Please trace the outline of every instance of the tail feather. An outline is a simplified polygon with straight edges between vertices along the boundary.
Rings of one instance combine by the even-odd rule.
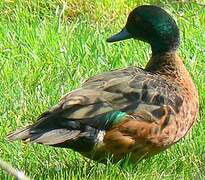
[[[43,114],[42,114],[36,123],[27,127],[18,129],[14,132],[8,135],[8,139],[11,141],[20,140],[22,140],[27,143],[27,142],[43,144],[57,147],[66,148],[70,148],[76,150],[80,152],[86,152],[91,150],[94,146],[96,142],[97,135],[99,130],[88,125],[82,123],[79,120],[67,119],[61,116],[61,114],[56,112],[55,113],[47,112]]]
[[[62,143],[66,141],[73,140],[80,134],[80,131],[76,130],[60,129],[55,129],[50,131],[44,132],[41,134],[37,134],[37,136],[31,136],[30,142],[35,143],[40,143],[48,145],[53,145]]]
[[[16,131],[8,135],[7,137],[9,140],[10,141],[20,140],[24,140],[24,141],[29,138],[30,138],[30,131],[29,133],[30,129],[30,126],[28,126],[26,127],[17,129]]]
[[[27,127],[18,129],[14,132],[8,135],[7,138],[10,140],[8,141],[22,140],[25,142],[37,143],[51,145],[63,143],[63,142],[76,139],[79,134],[80,134],[80,130],[76,130],[62,129],[55,129],[43,131],[39,131],[31,130],[33,129],[29,126]]]

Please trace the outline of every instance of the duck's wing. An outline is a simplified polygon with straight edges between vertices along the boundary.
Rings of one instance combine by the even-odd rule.
[[[14,140],[18,139],[55,146],[72,148],[79,151],[86,151],[90,150],[97,140],[98,134],[101,130],[108,130],[125,119],[129,116],[141,118],[141,121],[157,121],[165,115],[166,108],[172,108],[173,113],[177,112],[182,100],[176,93],[176,88],[170,85],[163,79],[156,75],[150,74],[138,68],[128,68],[126,69],[116,70],[98,75],[86,81],[81,88],[75,90],[69,93],[62,98],[59,104],[49,110],[41,115],[36,123],[32,125],[17,131],[9,135],[9,140]]]

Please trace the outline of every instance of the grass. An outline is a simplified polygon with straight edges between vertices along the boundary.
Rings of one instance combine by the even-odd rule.
[[[132,0],[128,1],[120,0],[115,3],[110,0],[93,0],[89,1],[77,0],[64,1],[56,0],[31,0],[2,0],[0,4],[0,110],[0,157],[9,162],[15,167],[24,170],[26,174],[35,179],[161,179],[183,179],[204,178],[205,164],[203,157],[205,150],[205,90],[205,17],[205,7],[192,2],[168,1],[136,1]],[[38,145],[25,145],[18,142],[10,143],[6,138],[7,134],[18,127],[26,125],[34,121],[39,114],[58,102],[59,98],[67,92],[79,86],[87,78],[101,72],[132,65],[144,67],[150,54],[150,49],[147,44],[131,40],[114,44],[106,44],[105,39],[119,30],[124,26],[129,11],[139,4],[156,4],[165,8],[176,19],[181,31],[181,45],[178,53],[185,59],[185,64],[198,88],[200,96],[200,114],[198,120],[193,129],[183,140],[166,151],[152,158],[144,160],[134,167],[128,164],[122,168],[118,165],[113,165],[108,162],[107,166],[86,160],[79,154],[67,149],[60,149]],[[0,179],[12,179],[6,173],[0,170]]]

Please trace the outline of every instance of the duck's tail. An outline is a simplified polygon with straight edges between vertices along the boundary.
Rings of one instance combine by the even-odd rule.
[[[44,144],[52,146],[70,148],[76,150],[87,151],[91,149],[95,143],[95,139],[98,133],[96,129],[90,127],[87,127],[79,122],[80,121],[69,121],[66,119],[61,118],[58,116],[52,115],[54,114],[44,113],[35,124],[22,128],[18,129],[14,132],[8,135],[8,139],[11,141],[19,140],[23,140],[25,142]]]
[[[29,138],[29,134],[31,134],[29,132],[30,126],[28,126],[26,127],[17,129],[16,131],[8,135],[7,138],[11,141],[20,140],[24,140],[24,141]]]
[[[34,129],[33,129],[29,126],[27,127],[18,129],[14,132],[8,135],[8,139],[11,141],[19,140],[23,140],[25,142],[38,143],[43,144],[56,146],[60,145],[60,144],[70,140],[70,141],[76,138],[80,133],[80,131],[76,130],[70,130],[61,128],[49,130],[45,130],[40,132],[38,132]]]

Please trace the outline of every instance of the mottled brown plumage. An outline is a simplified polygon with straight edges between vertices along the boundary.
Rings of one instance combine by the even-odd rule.
[[[198,94],[194,84],[181,59],[177,54],[176,50],[179,44],[179,33],[175,22],[163,9],[153,6],[141,6],[132,11],[129,17],[125,28],[118,34],[107,40],[111,42],[125,39],[133,37],[149,43],[152,48],[152,56],[145,69],[134,67],[130,67],[123,69],[106,72],[88,79],[80,88],[73,91],[64,96],[58,105],[41,115],[35,124],[19,130],[9,135],[10,140],[20,139],[26,141],[45,144],[53,146],[71,148],[92,159],[104,162],[107,156],[111,154],[114,161],[118,161],[123,158],[126,154],[130,154],[130,160],[135,163],[141,159],[158,153],[166,149],[186,135],[192,126],[196,119],[199,107],[199,103]]]

